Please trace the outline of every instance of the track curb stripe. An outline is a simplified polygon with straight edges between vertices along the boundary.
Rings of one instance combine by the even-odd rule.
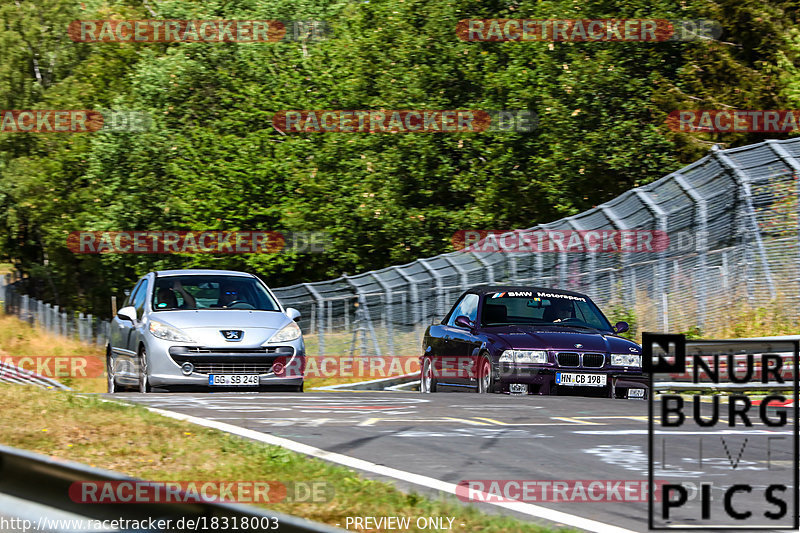
[[[215,420],[209,420],[171,411],[136,404],[163,416],[218,430],[279,447],[351,468],[376,474],[456,495],[457,485],[433,478],[380,465],[360,459],[328,451],[288,439],[267,434]],[[505,508],[516,512],[596,533],[637,533],[630,530],[563,512],[524,502],[481,502]]]

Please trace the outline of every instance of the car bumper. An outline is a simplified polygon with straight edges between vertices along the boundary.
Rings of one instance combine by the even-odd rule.
[[[499,380],[504,389],[511,384],[525,384],[535,388],[541,394],[557,394],[561,392],[577,392],[595,390],[603,390],[611,397],[627,397],[627,389],[649,389],[649,377],[639,372],[626,372],[619,369],[598,368],[581,368],[528,365],[517,365],[498,363],[495,370]],[[605,386],[597,387],[556,385],[556,372],[565,372],[595,374],[603,374],[607,376]]]
[[[275,387],[298,386],[304,383],[305,353],[303,338],[276,346],[227,346],[206,347],[183,345],[151,338],[147,347],[150,385],[156,387],[203,387],[211,389],[254,389],[257,385],[237,386],[224,386],[210,385],[210,375],[258,375],[258,387]],[[193,367],[191,372],[187,373],[181,368],[184,363],[190,363]]]

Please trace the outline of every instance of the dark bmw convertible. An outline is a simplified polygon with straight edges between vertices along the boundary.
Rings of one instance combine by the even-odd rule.
[[[642,353],[639,345],[618,335],[628,330],[628,324],[619,321],[614,327],[588,296],[570,291],[529,287],[495,286],[480,286],[463,293],[441,324],[431,325],[424,335],[420,390],[425,393],[450,388],[468,388],[480,393],[507,392],[516,394],[579,395],[645,399],[649,382],[641,371]]]

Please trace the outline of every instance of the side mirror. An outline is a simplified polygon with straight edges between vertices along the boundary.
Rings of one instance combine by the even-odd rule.
[[[623,333],[628,331],[629,329],[629,324],[626,322],[622,321],[615,323],[614,329],[615,333]]]
[[[122,308],[117,311],[117,317],[123,320],[127,320],[135,323],[137,318],[136,308],[132,306],[128,306]]]
[[[300,318],[301,314],[298,310],[294,308],[289,307],[285,309],[285,313],[291,320],[295,320],[299,318]]]
[[[472,322],[467,316],[461,315],[456,318],[454,322],[455,325],[461,327],[472,329],[474,326]]]

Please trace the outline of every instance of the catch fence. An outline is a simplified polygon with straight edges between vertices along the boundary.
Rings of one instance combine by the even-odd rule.
[[[524,231],[655,230],[669,235],[669,245],[653,252],[581,252],[565,251],[526,253],[498,251],[484,252],[461,250],[361,274],[273,289],[284,305],[299,309],[302,315],[298,320],[311,353],[318,355],[409,355],[419,352],[421,337],[427,325],[443,317],[461,292],[477,284],[513,284],[573,290],[589,294],[613,320],[634,316],[638,331],[696,331],[713,336],[741,306],[779,305],[795,318],[800,307],[800,222],[798,200],[800,181],[800,138],[721,150],[715,146],[709,155],[650,184],[630,190],[611,201],[579,214],[530,228]],[[100,344],[107,342],[108,325],[89,316],[68,314],[18,293],[12,284],[0,288],[6,311],[55,331]]]

